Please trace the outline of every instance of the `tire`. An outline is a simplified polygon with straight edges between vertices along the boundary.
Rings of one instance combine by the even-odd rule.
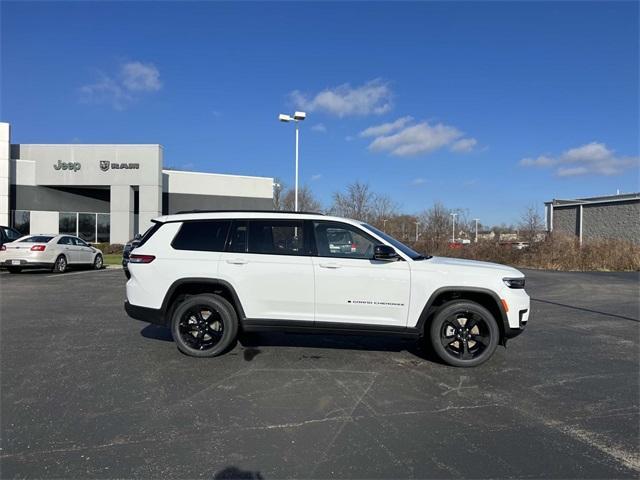
[[[103,258],[101,254],[97,254],[95,258],[94,259],[93,265],[93,269],[98,270],[102,269],[103,267]]]
[[[13,274],[20,273],[22,271],[21,267],[8,267],[8,271]]]
[[[188,297],[174,308],[171,318],[171,331],[178,348],[184,354],[196,357],[213,357],[222,354],[236,339],[238,332],[238,318],[233,306],[223,298],[214,294],[200,294]]]
[[[430,325],[429,338],[432,347],[440,359],[448,365],[459,367],[473,367],[482,364],[492,356],[499,342],[500,332],[498,325],[493,315],[481,305],[472,301],[461,300],[447,303],[438,311]],[[471,321],[471,327],[468,326]]]
[[[53,274],[54,273],[60,273],[58,274],[64,273],[67,269],[68,266],[66,257],[63,255],[59,255],[56,259],[56,260],[52,269]]]

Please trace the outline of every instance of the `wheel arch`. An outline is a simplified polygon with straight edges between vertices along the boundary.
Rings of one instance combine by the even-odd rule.
[[[176,280],[169,288],[162,303],[161,310],[167,325],[169,323],[171,314],[177,300],[182,296],[196,295],[202,293],[213,293],[219,295],[226,300],[233,306],[240,321],[246,319],[242,305],[234,287],[228,282],[224,280],[207,278],[193,277]]]
[[[509,328],[508,318],[501,301],[500,297],[493,291],[485,288],[461,286],[441,287],[432,293],[424,307],[419,318],[416,328],[424,335],[428,330],[430,323],[435,315],[444,304],[454,300],[467,300],[472,301],[481,305],[494,315],[500,331],[500,344],[506,345],[506,333]]]

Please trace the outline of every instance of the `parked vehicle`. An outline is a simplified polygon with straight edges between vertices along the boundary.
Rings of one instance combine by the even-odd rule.
[[[183,353],[200,357],[218,356],[229,348],[240,331],[286,330],[398,335],[427,340],[442,361],[455,366],[476,366],[489,359],[497,347],[524,330],[530,315],[530,300],[524,289],[525,279],[522,273],[511,267],[489,263],[421,255],[378,229],[359,221],[313,214],[273,212],[195,212],[159,217],[129,257],[130,278],[127,282],[125,309],[131,317],[171,328],[177,346]],[[336,248],[336,238],[351,238],[350,248]]]
[[[6,269],[11,273],[18,273],[25,269],[46,268],[58,273],[64,273],[68,268],[76,266],[91,266],[96,269],[101,269],[103,265],[103,256],[100,250],[88,244],[78,237],[67,235],[44,235],[40,234],[21,237],[15,241],[4,244],[0,248],[0,268]]]
[[[24,235],[19,232],[15,229],[10,227],[4,226],[0,226],[0,247],[6,243],[11,242],[16,240]]]
[[[136,234],[133,239],[129,240],[125,245],[123,249],[122,260],[122,266],[126,275],[129,279],[129,272],[127,266],[129,262],[129,257],[132,250],[138,246],[142,238],[142,235]]]

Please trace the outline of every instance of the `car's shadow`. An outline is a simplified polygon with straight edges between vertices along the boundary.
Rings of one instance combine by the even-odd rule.
[[[262,352],[261,347],[287,347],[319,350],[328,349],[391,352],[407,352],[423,360],[438,363],[443,363],[423,341],[392,336],[344,334],[273,332],[253,332],[239,334],[238,342],[242,348],[244,359],[250,361]],[[173,338],[169,328],[153,325],[147,325],[140,332],[143,337],[161,341],[172,342]],[[311,353],[301,351],[304,358],[319,359],[324,356],[319,352]]]

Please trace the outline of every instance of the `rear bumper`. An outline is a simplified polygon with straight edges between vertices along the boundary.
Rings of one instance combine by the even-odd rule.
[[[0,262],[0,269],[6,269],[11,267],[24,269],[37,268],[53,268],[54,263],[44,262],[35,262],[23,259],[11,259]],[[20,262],[19,264],[15,264],[16,260]]]
[[[163,313],[160,309],[155,309],[133,305],[126,301],[125,300],[124,307],[126,312],[131,318],[142,321],[158,325],[166,326],[166,322]]]

